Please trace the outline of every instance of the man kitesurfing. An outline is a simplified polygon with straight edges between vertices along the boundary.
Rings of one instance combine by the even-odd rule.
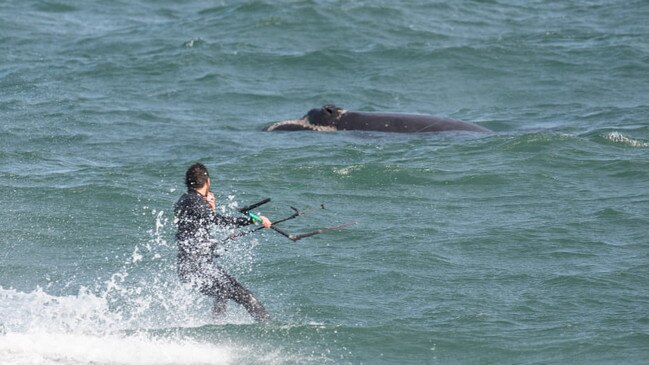
[[[198,288],[200,292],[213,298],[212,316],[216,319],[221,318],[225,313],[227,301],[231,299],[240,304],[247,310],[254,319],[261,322],[270,320],[270,315],[264,307],[249,290],[244,287],[221,267],[214,262],[214,251],[218,242],[212,237],[211,230],[214,226],[225,229],[247,226],[253,223],[260,223],[263,227],[268,228],[273,224],[266,216],[253,216],[237,218],[220,215],[216,211],[215,198],[210,189],[211,182],[207,168],[202,163],[195,163],[189,167],[184,178],[188,191],[182,195],[175,205],[174,211],[177,227],[176,240],[178,247],[178,271],[181,281],[189,283]]]
[[[217,245],[265,228],[270,228],[292,241],[296,241],[328,231],[341,229],[351,224],[347,224],[333,227],[322,228],[300,234],[291,234],[275,226],[277,224],[297,217],[305,213],[292,207],[293,214],[285,218],[272,222],[265,216],[252,214],[251,210],[270,201],[270,198],[240,209],[239,212],[247,216],[238,218],[221,215],[216,210],[215,195],[210,191],[211,181],[207,168],[201,163],[195,163],[188,168],[185,175],[187,190],[176,203],[174,208],[175,222],[177,226],[176,241],[178,247],[177,262],[179,275],[182,282],[191,284],[204,294],[213,298],[212,314],[215,319],[222,318],[225,312],[227,301],[232,300],[242,305],[254,319],[260,322],[270,321],[271,316],[264,307],[249,290],[244,287],[221,267],[214,262]],[[212,228],[230,229],[248,226],[253,223],[258,223],[261,227],[231,235],[224,240],[217,240],[212,235]]]

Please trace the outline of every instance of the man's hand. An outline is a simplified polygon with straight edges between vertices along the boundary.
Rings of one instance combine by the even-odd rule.
[[[261,215],[258,217],[262,219],[261,225],[265,228],[270,228],[272,226],[272,222],[266,217]]]
[[[212,210],[214,210],[216,209],[215,200],[215,196],[213,192],[209,191],[206,196],[204,200],[209,204]]]

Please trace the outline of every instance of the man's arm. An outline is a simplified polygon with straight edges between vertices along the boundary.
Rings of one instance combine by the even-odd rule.
[[[226,216],[215,213],[214,216],[214,221],[216,225],[220,226],[243,227],[251,224],[253,221],[250,217],[239,217],[235,218],[235,217]]]

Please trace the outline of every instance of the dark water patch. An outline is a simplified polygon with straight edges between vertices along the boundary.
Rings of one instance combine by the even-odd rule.
[[[56,13],[62,13],[73,12],[77,10],[77,7],[67,4],[56,2],[43,1],[38,3],[33,7],[38,11]]]
[[[579,114],[579,119],[588,122],[592,127],[600,127],[603,131],[611,131],[611,124],[614,120],[616,128],[644,131],[646,132],[646,127],[644,123],[647,107],[643,105],[629,105],[624,107],[620,106],[617,107],[609,106],[604,107],[600,106],[595,106],[584,108]],[[589,135],[597,132],[589,130]]]
[[[513,136],[514,137],[504,141],[503,149],[516,153],[537,153],[544,152],[551,149],[557,143],[562,143],[572,141],[573,137],[569,135],[551,132],[534,132],[525,134]]]

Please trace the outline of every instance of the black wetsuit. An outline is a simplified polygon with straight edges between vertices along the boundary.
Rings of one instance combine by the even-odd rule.
[[[256,300],[252,293],[240,284],[222,268],[214,262],[215,255],[214,251],[218,242],[211,236],[211,230],[215,225],[224,228],[233,228],[245,226],[253,223],[247,218],[237,218],[222,216],[213,211],[202,195],[191,188],[187,193],[183,194],[175,205],[174,211],[178,230],[176,236],[176,240],[178,247],[178,270],[181,281],[195,285],[202,293],[214,298],[213,314],[217,316],[222,315],[225,310],[227,300],[231,299],[244,306],[249,313],[258,321],[270,320],[270,316],[261,303]]]

